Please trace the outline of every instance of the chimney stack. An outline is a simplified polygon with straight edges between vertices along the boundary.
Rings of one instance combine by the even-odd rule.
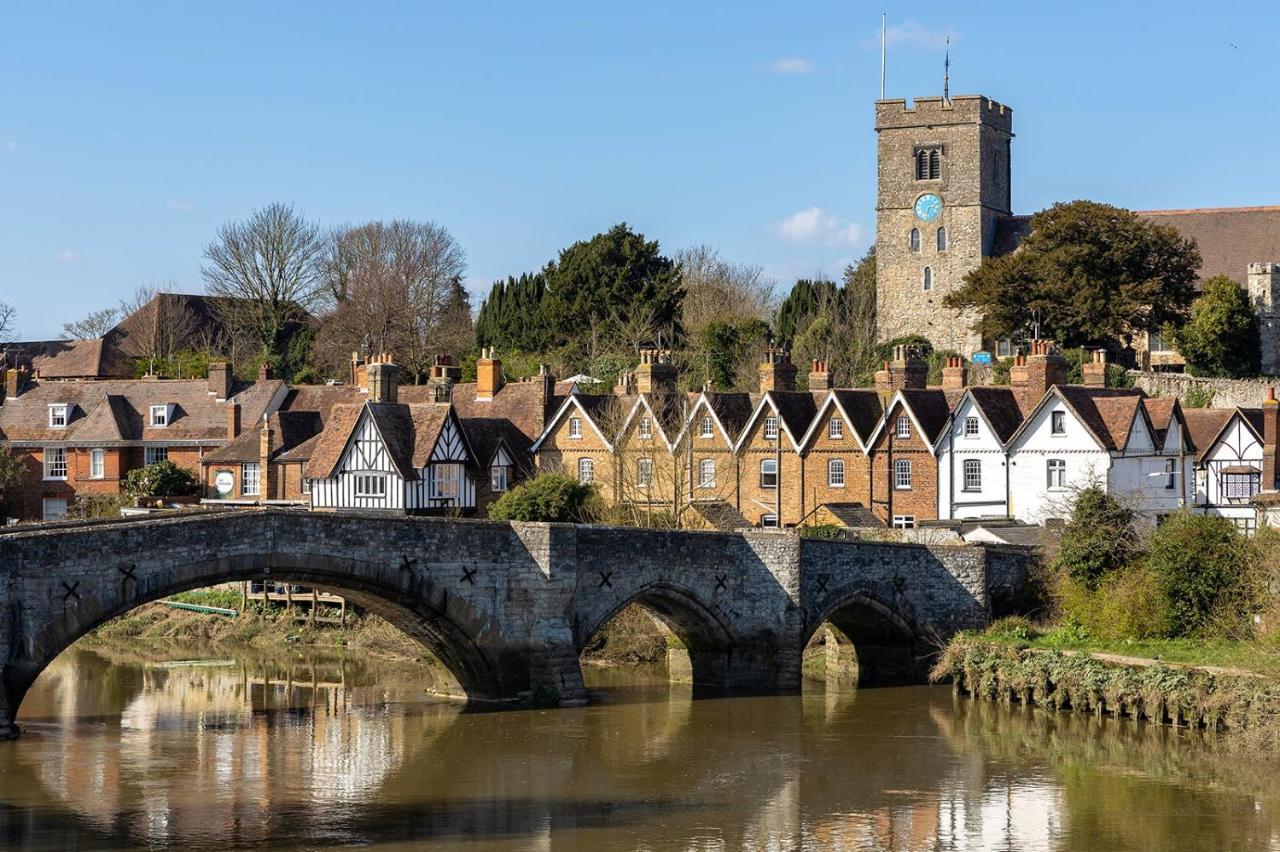
[[[810,392],[831,390],[834,385],[832,376],[827,361],[814,359],[811,363],[811,370],[807,380]]]
[[[894,345],[892,360],[884,362],[882,369],[875,373],[875,385],[877,390],[885,395],[901,389],[922,389],[926,387],[928,374],[928,366],[916,347],[903,345]]]
[[[1263,469],[1262,490],[1277,490],[1276,470],[1277,443],[1280,439],[1280,404],[1277,400],[1274,387],[1268,389],[1267,397],[1262,406],[1263,424]]]
[[[452,356],[448,354],[442,354],[434,356],[430,374],[430,382],[435,383],[445,383],[452,384],[461,381],[461,368],[454,364]]]
[[[371,358],[366,369],[368,377],[369,397],[371,402],[396,404],[398,400],[397,375],[399,369],[391,360],[389,355],[385,354]]]
[[[949,356],[942,371],[942,381],[941,385],[944,390],[964,389],[968,385],[968,368],[965,359],[959,356]]]
[[[30,374],[26,367],[20,366],[5,371],[5,399],[14,399],[26,390],[30,379]]]
[[[1032,340],[1030,356],[1016,358],[1010,376],[1018,403],[1024,412],[1029,412],[1038,404],[1052,386],[1066,384],[1068,366],[1052,340]]]
[[[1090,387],[1107,387],[1107,358],[1105,349],[1097,349],[1092,354],[1092,359],[1082,364],[1083,384]]]
[[[267,381],[273,379],[273,374],[271,366],[269,364],[265,363],[260,366],[258,377],[258,381]]]
[[[758,367],[759,377],[759,393],[766,393],[772,391],[791,391],[795,390],[796,367],[791,363],[789,352],[782,348],[776,347],[770,347],[765,352],[762,360]]]
[[[634,372],[635,392],[646,394],[672,392],[676,391],[677,371],[672,362],[669,350],[652,349],[640,351],[640,362]]]
[[[271,447],[273,439],[273,431],[268,416],[264,414],[261,425],[260,435],[259,456],[260,487],[259,496],[262,501],[273,499],[273,481],[271,459]]]
[[[230,398],[232,386],[232,372],[229,364],[225,362],[210,362],[208,369],[208,391],[213,394],[216,400],[226,400]]]
[[[368,390],[367,378],[367,374],[364,368],[366,363],[360,356],[358,352],[352,351],[349,366],[349,378],[348,383],[352,386]]]
[[[233,402],[228,405],[227,412],[227,440],[230,441],[238,437],[241,431],[241,412],[240,403]]]
[[[491,401],[500,390],[504,383],[501,361],[494,356],[494,349],[491,347],[486,350],[482,350],[481,356],[477,362],[476,400],[481,401]]]

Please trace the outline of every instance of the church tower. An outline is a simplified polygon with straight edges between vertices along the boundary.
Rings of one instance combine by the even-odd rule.
[[[968,355],[982,348],[982,341],[972,328],[977,317],[942,307],[943,297],[962,286],[964,276],[993,251],[998,221],[1011,215],[1011,171],[1012,109],[982,96],[958,96],[954,98],[917,98],[909,108],[903,99],[876,101],[876,131],[878,135],[877,256],[877,325],[881,341],[916,333],[928,338],[937,349],[952,349]]]

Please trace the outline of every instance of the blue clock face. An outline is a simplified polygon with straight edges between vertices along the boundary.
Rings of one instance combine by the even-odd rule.
[[[942,202],[938,195],[932,193],[928,193],[919,197],[916,202],[914,207],[914,211],[917,218],[925,222],[930,222],[936,219],[940,214],[942,210]]]

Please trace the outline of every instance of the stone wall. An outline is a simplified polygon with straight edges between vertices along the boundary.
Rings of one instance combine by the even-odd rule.
[[[1259,407],[1266,398],[1268,389],[1280,386],[1280,380],[1275,377],[1266,377],[1255,379],[1218,379],[1194,377],[1184,374],[1153,372],[1129,371],[1135,386],[1150,395],[1163,397],[1174,396],[1181,398],[1194,389],[1199,392],[1210,391],[1213,395],[1209,408]]]

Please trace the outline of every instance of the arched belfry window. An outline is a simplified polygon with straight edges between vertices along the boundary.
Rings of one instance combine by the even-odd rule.
[[[919,180],[936,180],[941,178],[941,148],[937,147],[921,148],[916,150],[914,156],[915,178]]]
[[[929,151],[929,179],[940,179],[940,151],[936,148]]]
[[[910,232],[909,241],[909,247],[911,252],[916,253],[920,252],[920,232],[918,228],[912,228]]]
[[[946,251],[948,248],[948,237],[945,227],[938,227],[936,234],[936,245],[938,251]]]
[[[915,155],[916,177],[917,180],[923,180],[928,179],[929,172],[928,151],[924,150],[918,150]]]
[[[932,289],[933,279],[931,267],[925,267],[922,276],[923,291],[929,291]]]

